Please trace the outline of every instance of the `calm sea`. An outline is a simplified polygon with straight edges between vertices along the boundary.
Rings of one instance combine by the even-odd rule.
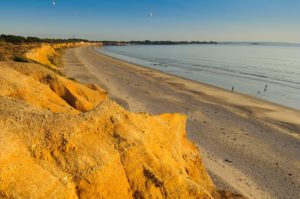
[[[102,53],[134,63],[159,70],[168,73],[173,74],[197,81],[231,90],[233,86],[235,91],[273,102],[295,108],[300,110],[300,45],[266,44],[253,45],[249,44],[218,44],[216,45],[192,45],[146,46],[142,45],[122,46],[110,46],[98,49]]]

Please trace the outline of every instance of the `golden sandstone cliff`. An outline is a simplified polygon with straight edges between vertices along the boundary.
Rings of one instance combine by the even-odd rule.
[[[63,43],[61,44],[55,44],[51,45],[47,44],[41,44],[39,47],[33,48],[26,52],[25,55],[26,58],[44,65],[46,65],[54,69],[57,69],[56,63],[53,63],[53,59],[60,55],[59,54],[57,51],[60,49],[75,47],[78,47],[84,45],[93,45],[89,43]]]
[[[125,110],[107,97],[106,92],[94,85],[84,85],[65,78],[49,70],[44,65],[57,68],[48,63],[50,57],[54,55],[56,46],[44,45],[40,48],[34,49],[27,53],[26,57],[42,64],[33,63],[5,62],[0,62],[0,188],[0,198],[229,198],[239,197],[229,193],[217,191],[203,166],[198,149],[186,139],[185,124],[185,116],[178,114],[166,114],[155,116],[144,113],[132,113]]]

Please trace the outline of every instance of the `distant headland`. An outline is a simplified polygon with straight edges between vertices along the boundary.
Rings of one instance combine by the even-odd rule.
[[[114,45],[118,46],[127,45],[178,45],[195,44],[218,44],[218,42],[214,41],[157,41],[146,40],[142,41],[102,41],[103,45]]]

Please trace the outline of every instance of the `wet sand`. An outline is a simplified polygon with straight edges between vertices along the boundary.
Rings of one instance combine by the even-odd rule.
[[[300,111],[267,102],[244,95],[185,79],[115,59],[95,52],[93,47],[81,47],[67,50],[64,56],[64,70],[69,77],[84,83],[95,83],[108,91],[111,98],[131,111],[158,114],[166,112],[178,112],[187,115],[187,131],[189,139],[193,140],[200,148],[206,168],[219,188],[231,189],[244,195],[249,198],[300,198]]]

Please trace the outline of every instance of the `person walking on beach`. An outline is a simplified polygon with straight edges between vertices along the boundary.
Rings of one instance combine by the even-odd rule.
[[[265,93],[267,90],[267,85],[266,83],[264,90]]]

